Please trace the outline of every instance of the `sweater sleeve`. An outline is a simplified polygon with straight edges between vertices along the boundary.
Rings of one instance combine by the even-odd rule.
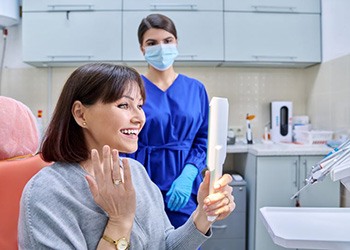
[[[37,175],[28,182],[22,194],[18,232],[19,249],[87,249],[92,249],[96,248],[96,244],[101,236],[99,231],[92,245],[86,240],[86,236],[81,228],[103,228],[106,222],[107,217],[101,209],[95,212],[96,219],[92,220],[87,219],[84,215],[87,210],[95,210],[87,207],[79,200],[74,195],[74,186],[66,182],[62,181],[62,177],[57,175],[44,173],[40,176],[40,181],[36,180]],[[89,199],[89,197],[84,196],[85,201]],[[81,218],[76,215],[82,214]]]
[[[211,228],[207,233],[208,234],[202,234],[196,227],[193,221],[193,214],[192,214],[185,224],[178,228],[169,232],[168,232],[167,236],[166,245],[166,249],[179,250],[187,250],[191,249],[195,250],[199,248],[204,242],[212,236],[212,232]]]

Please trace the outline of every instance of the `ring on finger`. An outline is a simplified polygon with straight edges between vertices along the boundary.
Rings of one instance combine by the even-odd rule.
[[[121,182],[122,184],[122,180],[120,179],[117,179],[113,180],[113,182],[117,187]]]
[[[227,200],[228,201],[226,205],[229,205],[230,204],[230,200],[228,196],[226,194],[225,198],[226,196]]]

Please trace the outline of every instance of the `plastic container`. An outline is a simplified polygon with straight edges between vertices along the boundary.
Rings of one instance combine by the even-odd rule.
[[[309,145],[316,144],[326,144],[328,140],[331,140],[333,135],[333,132],[331,131],[312,130],[310,131],[298,131],[298,135],[296,138],[296,142],[297,142]]]

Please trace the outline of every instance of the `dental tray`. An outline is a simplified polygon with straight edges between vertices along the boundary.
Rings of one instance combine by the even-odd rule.
[[[286,248],[323,249],[341,250],[350,249],[350,208],[303,208],[297,207],[293,208],[287,207],[264,207],[260,209],[260,216],[274,243]]]

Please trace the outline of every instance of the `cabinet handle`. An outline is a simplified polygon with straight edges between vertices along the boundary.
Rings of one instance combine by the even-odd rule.
[[[295,179],[294,183],[297,188],[298,188],[299,184],[299,183],[298,179],[299,181],[298,175],[299,177],[298,164],[297,160],[295,160],[293,164],[295,168]]]
[[[93,10],[93,5],[89,5],[87,4],[85,5],[47,5],[49,9],[49,11],[64,11],[81,10]]]
[[[215,229],[226,229],[227,227],[227,225],[212,225],[212,228]]]
[[[264,12],[268,11],[277,12],[295,12],[296,8],[297,7],[287,6],[273,6],[255,5],[250,6],[257,12]]]
[[[306,158],[303,162],[304,170],[304,182],[303,182],[305,186],[307,183],[307,181],[306,181],[308,172],[307,167],[307,161]]]
[[[150,4],[151,10],[198,10],[198,6],[195,4],[184,4],[170,3],[168,4]]]
[[[274,60],[276,59],[288,61],[296,61],[294,60],[298,58],[295,56],[274,56],[258,55],[252,55],[253,58],[257,61],[263,60],[263,59],[267,60],[265,59],[271,59],[269,60],[274,59]]]
[[[85,60],[89,60],[94,56],[88,55],[77,55],[63,56],[55,55],[57,56],[53,55],[48,55],[46,56],[52,60],[50,61],[56,61],[56,59],[60,59],[60,61],[65,60],[63,59],[67,59],[71,61],[74,58],[82,60],[82,59]]]

